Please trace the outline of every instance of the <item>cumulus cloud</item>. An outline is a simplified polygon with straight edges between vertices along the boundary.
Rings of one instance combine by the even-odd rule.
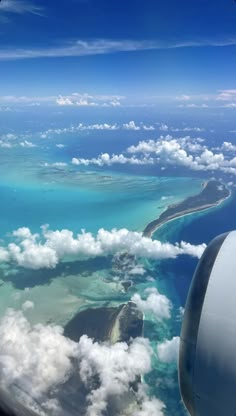
[[[25,311],[30,310],[28,309],[33,309],[34,307],[34,303],[31,301],[28,300],[24,302],[22,306],[22,310]]]
[[[73,105],[73,103],[71,99],[67,97],[64,97],[60,96],[56,99],[56,103],[61,106],[69,106]]]
[[[159,400],[155,398],[149,399],[148,397],[143,395],[142,398],[141,402],[140,407],[137,411],[134,411],[133,416],[164,416],[164,411],[165,407],[164,403]]]
[[[156,288],[150,288],[145,290],[145,295],[146,293],[147,297],[144,301],[139,294],[135,294],[131,299],[143,313],[150,313],[154,314],[156,319],[159,320],[166,319],[170,318],[170,313],[172,305],[168,298],[164,295],[160,294]]]
[[[136,395],[137,403],[136,416],[142,416],[156,405],[157,416],[162,416],[162,410],[166,406],[157,399],[148,399],[143,387],[137,382],[138,378],[143,376],[151,370],[151,357],[153,352],[148,340],[141,338],[134,339],[129,345],[121,342],[113,345],[96,343],[85,335],[81,337],[78,343],[70,340],[63,335],[63,330],[60,326],[50,325],[31,325],[21,311],[8,310],[6,314],[0,321],[0,365],[1,387],[9,391],[17,402],[21,402],[24,406],[35,410],[37,414],[43,414],[42,409],[51,414],[64,415],[63,406],[57,394],[76,370],[79,374],[81,380],[87,391],[87,416],[102,416],[107,407],[109,400],[113,397],[119,398],[122,404],[122,395],[129,391],[131,383],[136,382],[139,387],[137,393],[133,392],[134,398]]]
[[[177,362],[179,349],[180,338],[177,335],[170,340],[166,340],[163,342],[157,345],[157,350],[158,356],[161,362],[168,363]]]
[[[48,163],[46,161],[43,165],[43,166],[48,167],[54,167],[63,168],[67,166],[67,163],[65,162],[60,162]]]
[[[77,355],[77,345],[64,337],[62,328],[55,326],[44,326],[39,324],[31,327],[29,323],[21,311],[17,311],[9,310],[0,322],[0,368],[1,380],[8,387],[15,385],[20,387],[21,390],[28,392],[31,397],[39,398],[52,387],[67,380],[73,368],[70,359]]]
[[[216,96],[216,100],[221,101],[236,101],[236,89],[226,89],[224,90],[219,90],[219,93],[217,97]]]
[[[126,97],[120,96],[115,96],[91,95],[86,93],[82,94],[78,93],[72,93],[71,95],[65,96],[59,95],[55,100],[56,104],[60,106],[67,106],[90,107],[94,107],[98,106],[105,107],[116,107],[121,105],[120,99],[121,100],[125,98]]]
[[[79,345],[79,355],[81,360],[80,365],[80,375],[82,380],[86,386],[91,385],[92,378],[98,374],[99,375],[100,387],[91,391],[88,397],[89,404],[87,412],[87,416],[101,416],[107,405],[107,400],[109,396],[120,396],[129,390],[129,384],[137,380],[137,376],[147,374],[151,369],[151,360],[152,350],[147,340],[142,338],[136,338],[129,347],[126,343],[118,343],[111,346],[94,342],[86,336],[82,336]]]
[[[168,131],[169,129],[169,128],[166,124],[162,123],[159,128],[161,131]]]
[[[134,121],[131,121],[128,123],[123,124],[123,128],[127,130],[133,130],[135,131],[140,130],[140,126],[137,126]]]
[[[170,135],[162,136],[157,140],[145,140],[139,141],[137,145],[133,145],[127,148],[125,152],[120,154],[115,154],[103,153],[96,157],[89,159],[74,157],[72,159],[72,164],[77,165],[85,165],[83,166],[95,165],[100,167],[105,166],[110,166],[114,164],[147,165],[158,165],[164,170],[168,165],[174,167],[179,166],[198,171],[221,171],[225,173],[229,173],[236,174],[236,158],[229,159],[229,153],[235,151],[235,146],[229,142],[223,142],[221,147],[209,149],[204,143],[204,139],[199,137],[195,138],[188,136],[178,138],[174,138]]]
[[[69,127],[59,128],[51,128],[44,131],[39,132],[39,136],[42,138],[50,138],[59,135],[68,134],[66,133],[75,134],[79,132],[89,131],[96,130],[112,131],[119,130],[131,130],[135,131],[139,130],[148,131],[153,131],[157,129],[152,125],[147,125],[142,122],[138,124],[132,121],[129,122],[125,124],[110,123],[108,122],[101,123],[89,124],[80,123],[76,125],[70,125]],[[62,105],[70,105],[70,98],[69,101]],[[64,103],[64,98],[63,101]]]
[[[206,246],[205,244],[197,245],[192,245],[183,241],[175,244],[163,243],[157,240],[153,240],[148,237],[144,237],[142,233],[130,231],[126,229],[107,231],[103,229],[99,230],[96,236],[84,231],[76,236],[74,236],[72,231],[66,229],[53,231],[47,227],[43,226],[40,234],[32,234],[29,228],[24,227],[14,231],[12,235],[16,241],[9,243],[7,247],[0,247],[0,258],[2,262],[13,262],[22,267],[34,269],[47,268],[55,268],[59,261],[69,258],[87,258],[99,256],[113,255],[120,252],[127,252],[138,257],[144,257],[152,259],[160,259],[175,258],[180,255],[188,255],[200,258]]]
[[[235,158],[230,159],[222,152],[224,151],[228,152],[229,150],[234,151],[233,145],[229,142],[224,142],[221,148],[217,148],[218,153],[214,153],[213,149],[209,149],[204,145],[201,144],[201,138],[192,139],[188,136],[179,139],[175,139],[168,134],[165,138],[161,136],[159,140],[140,141],[136,146],[130,146],[127,150],[128,153],[135,154],[144,154],[148,161],[151,156],[152,164],[161,164],[177,166],[182,166],[193,170],[212,171],[219,170],[236,174],[236,162]]]
[[[32,148],[37,147],[36,145],[31,142],[30,142],[26,140],[22,141],[24,142],[20,142],[20,146],[26,148]]]
[[[129,157],[126,156],[122,154],[115,155],[117,154],[110,155],[107,153],[102,153],[96,158],[89,159],[81,158],[75,158],[77,157],[72,158],[72,159],[71,163],[78,166],[79,165],[90,166],[88,165],[106,166],[104,165],[110,166],[114,164],[121,164],[142,165],[153,164],[153,162],[151,158],[147,158],[143,157],[142,159],[134,157],[135,156]]]

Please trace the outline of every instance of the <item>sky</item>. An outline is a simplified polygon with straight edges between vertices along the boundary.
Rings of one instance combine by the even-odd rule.
[[[210,105],[234,109],[236,105],[236,88],[235,84],[236,62],[236,4],[234,0],[200,0],[196,1],[182,0],[144,0],[71,0],[67,1],[45,0],[2,0],[0,4],[0,49],[1,87],[0,104],[5,105],[20,103],[89,106],[101,105],[108,106],[154,104],[158,102],[174,103],[178,106],[193,108],[201,107],[206,108]]]

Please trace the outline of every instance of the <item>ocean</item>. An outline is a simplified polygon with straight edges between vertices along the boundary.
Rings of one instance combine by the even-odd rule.
[[[132,231],[142,231],[148,223],[159,216],[169,204],[174,204],[200,192],[203,181],[208,179],[209,175],[188,173],[180,168],[174,171],[161,172],[155,168],[119,166],[101,168],[92,166],[78,168],[70,163],[73,156],[91,158],[103,151],[112,149],[115,153],[145,137],[143,132],[124,132],[120,132],[90,133],[73,135],[66,132],[59,136],[51,133],[52,138],[42,139],[42,135],[35,131],[34,144],[38,147],[1,149],[0,160],[1,193],[0,214],[0,237],[2,247],[12,241],[12,232],[22,227],[27,227],[34,233],[39,233],[42,225],[48,224],[51,230],[69,229],[76,235],[83,229],[94,234],[101,228],[108,230],[126,228]],[[34,309],[25,312],[30,323],[55,324],[65,325],[77,312],[91,307],[116,306],[129,300],[134,293],[139,293],[142,297],[148,287],[155,287],[172,302],[171,319],[161,323],[150,314],[145,314],[144,329],[144,336],[150,340],[154,350],[152,371],[145,377],[151,393],[165,402],[167,415],[184,416],[186,413],[180,401],[177,378],[177,363],[166,364],[159,361],[156,351],[156,343],[179,335],[181,326],[181,310],[184,306],[192,276],[198,259],[185,256],[170,260],[152,260],[142,259],[138,262],[144,269],[144,273],[132,276],[133,284],[130,290],[125,293],[120,282],[128,278],[125,274],[117,276],[113,268],[112,256],[60,262],[55,269],[30,270],[11,264],[0,264],[0,316],[3,316],[8,308],[20,309],[26,300],[34,303]],[[172,243],[186,241],[195,244],[207,243],[216,235],[236,228],[235,204],[236,196],[233,189],[231,197],[219,206],[208,210],[176,219],[159,228],[152,237],[163,242],[168,241]],[[65,146],[60,148],[55,145],[59,143]],[[57,166],[58,161],[65,165]]]

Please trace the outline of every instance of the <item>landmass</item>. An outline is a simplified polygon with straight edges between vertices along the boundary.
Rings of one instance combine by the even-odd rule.
[[[144,236],[149,237],[161,226],[171,220],[181,217],[185,215],[204,210],[217,206],[230,196],[230,190],[221,182],[217,180],[210,180],[204,183],[202,191],[198,194],[194,196],[190,197],[179,203],[170,205],[159,217],[148,224],[144,230],[143,233]]]
[[[114,343],[119,341],[128,343],[131,338],[142,336],[143,328],[143,313],[137,308],[136,304],[132,302],[128,302],[127,304],[123,304],[117,307],[111,307],[91,308],[80,312],[67,323],[64,329],[64,335],[74,341],[78,342],[81,336],[85,334],[96,341],[102,342],[107,341]]]

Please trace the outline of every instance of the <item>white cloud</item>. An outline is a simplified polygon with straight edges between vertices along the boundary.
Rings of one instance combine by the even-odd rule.
[[[168,196],[162,196],[161,199],[163,201],[165,201],[173,198],[174,197],[170,195]]]
[[[145,293],[148,297],[144,300],[141,298],[139,294],[135,294],[131,299],[143,313],[150,313],[154,314],[156,319],[159,320],[166,319],[170,318],[171,304],[171,303],[168,298],[164,295],[160,294],[156,288],[145,289]]]
[[[168,131],[169,129],[169,128],[166,124],[162,123],[159,128],[161,131]]]
[[[177,362],[179,349],[180,338],[176,336],[170,340],[166,340],[163,342],[157,345],[157,350],[159,358],[162,362],[166,363]]]
[[[136,338],[128,348],[127,343],[118,343],[111,346],[98,344],[85,336],[82,336],[79,344],[79,355],[81,359],[80,368],[80,376],[85,385],[90,386],[93,377],[97,374],[99,374],[100,387],[91,391],[88,397],[89,404],[87,412],[87,416],[101,416],[107,405],[107,400],[109,396],[120,396],[128,391],[130,383],[135,381],[137,376],[147,374],[151,369],[151,359],[152,351],[147,340],[140,338]]]
[[[142,125],[142,128],[146,131],[154,131],[155,129],[155,127],[151,125],[147,126],[148,125]]]
[[[34,308],[34,303],[31,301],[28,300],[24,302],[22,306],[22,310],[25,311],[29,310]]]
[[[150,399],[146,396],[145,395],[140,397],[142,397],[140,408],[136,411],[134,411],[133,416],[164,416],[165,412],[163,411],[165,407],[164,403],[159,400],[155,398]]]
[[[176,100],[181,101],[188,101],[192,98],[188,95],[182,94],[184,95],[178,96],[177,95]]]
[[[228,152],[236,152],[236,145],[235,145],[230,142],[223,142],[222,146],[221,146],[220,150]]]
[[[120,154],[114,154],[102,153],[97,158],[87,159],[74,157],[71,164],[78,165],[85,165],[83,166],[95,165],[100,167],[105,166],[110,166],[114,164],[147,165],[159,165],[163,170],[169,165],[175,167],[180,166],[197,171],[221,171],[225,173],[236,174],[236,158],[230,159],[228,153],[235,151],[233,143],[227,142],[223,142],[222,146],[217,148],[208,149],[202,138],[192,138],[189,136],[182,137],[175,139],[170,134],[165,137],[162,136],[157,140],[140,141],[137,145],[133,145],[127,148],[125,152]],[[213,152],[217,149],[217,153]]]
[[[28,228],[21,228],[13,232],[13,237],[15,241],[11,243],[6,247],[0,247],[0,259],[4,262],[14,262],[20,266],[31,269],[50,268],[54,268],[62,260],[68,257],[81,258],[87,258],[99,256],[104,256],[121,252],[127,252],[138,257],[143,257],[155,259],[159,259],[176,258],[177,256],[185,254],[199,258],[207,245],[203,244],[195,246],[182,241],[175,244],[165,243],[143,236],[142,233],[130,231],[126,229],[107,231],[103,229],[99,230],[95,237],[90,233],[83,232],[74,237],[73,232],[65,229],[60,231],[52,231],[43,225],[41,234],[32,234]]]
[[[62,148],[61,149],[65,147],[65,145],[63,144],[56,144],[57,149],[58,148]]]
[[[188,104],[181,104],[177,106],[180,108],[201,108],[205,109],[210,107],[206,104],[205,103],[201,104],[190,103]]]
[[[231,109],[236,108],[236,103],[228,103],[230,104],[226,104],[225,103],[224,108],[233,108]]]
[[[43,165],[43,166],[48,167],[55,167],[62,168],[67,166],[67,163],[65,162],[55,162],[50,164],[50,163],[45,162]]]
[[[209,46],[214,47],[223,47],[231,45],[236,45],[236,39],[228,39],[227,38],[217,41],[207,40],[199,41],[168,42],[142,40],[138,41],[134,40],[121,40],[99,39],[89,41],[85,40],[79,40],[65,43],[65,44],[59,47],[49,46],[41,48],[20,48],[4,49],[0,50],[0,60],[36,59],[37,58],[52,58],[76,56],[78,57],[94,55],[101,55],[119,52],[132,52],[144,50],[153,50],[198,47],[205,47]],[[22,13],[28,11],[36,14],[40,14],[40,10],[33,5],[29,10],[29,3],[13,0],[5,0],[11,4],[11,9],[10,11],[17,11],[12,6],[17,4],[18,2],[22,5],[18,9],[18,13]],[[23,8],[23,4],[27,4],[28,10]]]
[[[25,0],[3,0],[0,4],[0,12],[9,13],[23,14],[28,13],[39,15],[41,15],[42,11],[42,8],[35,5],[33,2]]]
[[[7,389],[16,402],[21,402],[24,406],[35,410],[37,414],[42,414],[42,409],[47,413],[58,415],[64,414],[63,409],[64,404],[60,402],[60,389],[63,389],[63,385],[75,371],[79,372],[81,380],[88,390],[87,401],[87,416],[102,416],[107,407],[108,400],[113,397],[118,397],[122,403],[122,395],[127,393],[130,388],[130,383],[136,382],[138,377],[142,377],[151,370],[151,357],[153,352],[148,340],[141,338],[136,338],[128,345],[124,343],[117,343],[113,345],[96,343],[83,334],[78,343],[64,337],[62,328],[54,325],[43,325],[39,324],[32,326],[21,311],[8,310],[6,314],[0,321],[0,365],[1,387]],[[138,393],[132,392],[137,401],[137,409],[132,413],[138,416],[143,416],[156,405],[156,412],[152,415],[163,416],[164,404],[157,399],[148,399],[144,384],[138,384]],[[94,377],[100,382],[94,384]]]
[[[222,151],[229,151],[229,147],[233,152],[233,147],[230,146],[230,142],[224,142],[221,148],[217,148],[221,153],[214,153],[213,150],[209,150],[206,146],[201,144],[201,139],[197,138],[195,140],[188,136],[180,139],[173,139],[171,135],[164,138],[161,136],[159,140],[140,141],[136,146],[130,146],[127,150],[128,153],[135,154],[144,154],[147,165],[151,159],[152,164],[158,164],[178,166],[183,166],[193,170],[212,171],[220,170],[221,171],[236,174],[236,158],[229,159]],[[194,155],[188,152],[191,151],[198,154]],[[144,164],[144,159],[140,158],[140,159]]]
[[[236,101],[236,89],[226,89],[224,90],[219,90],[219,93],[217,97],[216,96],[216,100],[221,101]]]
[[[173,132],[182,132],[180,131],[187,132],[201,132],[205,131],[205,129],[197,127],[191,127],[175,128],[171,127],[170,130]]]
[[[24,142],[20,142],[20,146],[23,147],[28,148],[32,148],[37,147],[36,145],[31,142],[30,142],[26,140],[22,141]]]
[[[127,130],[133,130],[135,131],[140,130],[140,126],[137,126],[134,121],[129,121],[131,122],[125,123],[123,124],[123,128]]]
[[[1,140],[0,141],[0,147],[3,148],[11,148],[15,146],[9,142],[5,142]]]
[[[21,311],[8,310],[7,314],[0,320],[0,367],[1,381],[5,383],[7,387],[18,385],[22,390],[27,392],[31,397],[38,398],[54,386],[62,382],[66,382],[73,368],[70,358],[77,356],[77,345],[64,337],[62,328],[55,326],[45,326],[38,324],[32,328]]]
[[[53,129],[49,129],[40,133],[40,137],[43,138],[49,138],[58,135],[69,133],[75,134],[82,131],[99,130],[123,130],[121,129],[128,130],[126,129],[131,130],[138,131],[136,130],[152,131],[156,129],[152,126],[148,126],[142,123],[142,122],[138,125],[136,125],[132,120],[128,123],[123,125],[119,125],[116,123],[111,124],[106,122],[104,123],[86,124],[80,123],[77,125],[72,125],[69,127],[59,128]],[[98,105],[102,105],[99,102],[98,103]]]
[[[56,100],[56,103],[61,106],[70,106],[74,104],[70,98],[66,97],[59,96]]]
[[[78,93],[73,93],[70,95],[66,96],[58,95],[60,96],[55,99],[56,104],[60,106],[66,106],[89,107],[94,107],[98,106],[105,107],[116,107],[121,105],[120,100],[126,98],[122,96],[115,96],[91,95],[86,93],[82,94]]]
[[[153,162],[151,158],[146,159],[148,158],[143,157],[142,159],[137,158],[133,156],[131,157],[127,157],[122,154],[116,155],[114,154],[110,156],[108,153],[103,153],[97,158],[88,159],[80,158],[72,158],[72,159],[71,163],[78,166],[79,165],[89,166],[90,165],[104,166],[105,165],[110,166],[114,164],[125,164],[138,165],[142,165],[153,164]]]

